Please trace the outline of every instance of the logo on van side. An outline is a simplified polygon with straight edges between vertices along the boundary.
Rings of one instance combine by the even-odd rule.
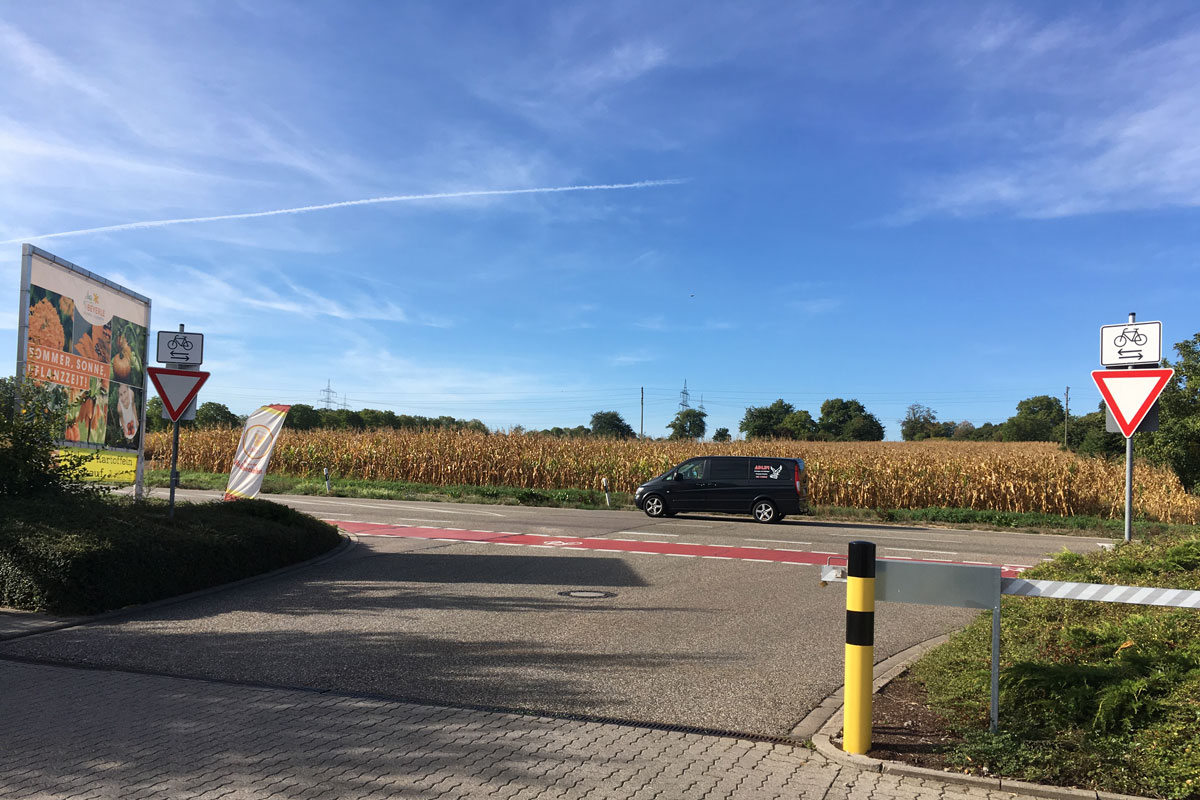
[[[772,479],[776,480],[780,478],[783,469],[783,465],[772,467],[768,465],[755,465],[753,469],[755,478],[764,479]]]

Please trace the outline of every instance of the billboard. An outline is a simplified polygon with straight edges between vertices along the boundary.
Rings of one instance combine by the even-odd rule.
[[[59,441],[67,452],[103,452],[86,466],[93,479],[119,483],[134,483],[139,473],[145,422],[147,350],[151,300],[31,245],[22,245],[21,297],[18,324],[17,373],[49,385],[64,411]]]

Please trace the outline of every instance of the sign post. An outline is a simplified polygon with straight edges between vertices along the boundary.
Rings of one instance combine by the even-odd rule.
[[[195,370],[185,370],[151,367],[146,370],[162,400],[165,412],[174,424],[173,433],[173,445],[170,478],[169,519],[173,519],[175,500],[175,493],[179,475],[177,468],[180,430],[180,420],[211,373]]]
[[[1132,512],[1133,454],[1132,437],[1153,407],[1163,389],[1174,374],[1173,369],[1141,368],[1151,363],[1157,367],[1161,359],[1161,322],[1136,323],[1136,314],[1131,312],[1127,324],[1101,326],[1101,363],[1109,369],[1092,371],[1092,377],[1120,431],[1126,438],[1126,466],[1124,542],[1131,542]]]

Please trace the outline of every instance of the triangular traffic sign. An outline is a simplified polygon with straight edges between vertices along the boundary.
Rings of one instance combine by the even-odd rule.
[[[146,371],[158,392],[168,417],[173,421],[177,422],[208,378],[211,373],[197,370],[183,370],[155,367],[147,367]]]
[[[1119,427],[1126,438],[1131,437],[1174,373],[1174,369],[1135,369],[1125,370],[1092,370],[1092,376]]]

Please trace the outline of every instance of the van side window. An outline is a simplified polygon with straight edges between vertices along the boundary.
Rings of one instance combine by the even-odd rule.
[[[715,457],[710,460],[710,480],[746,480],[748,470],[747,459],[738,457]]]
[[[677,472],[681,479],[692,480],[698,480],[703,477],[704,467],[706,459],[699,459],[692,461],[688,461],[678,467]]]

